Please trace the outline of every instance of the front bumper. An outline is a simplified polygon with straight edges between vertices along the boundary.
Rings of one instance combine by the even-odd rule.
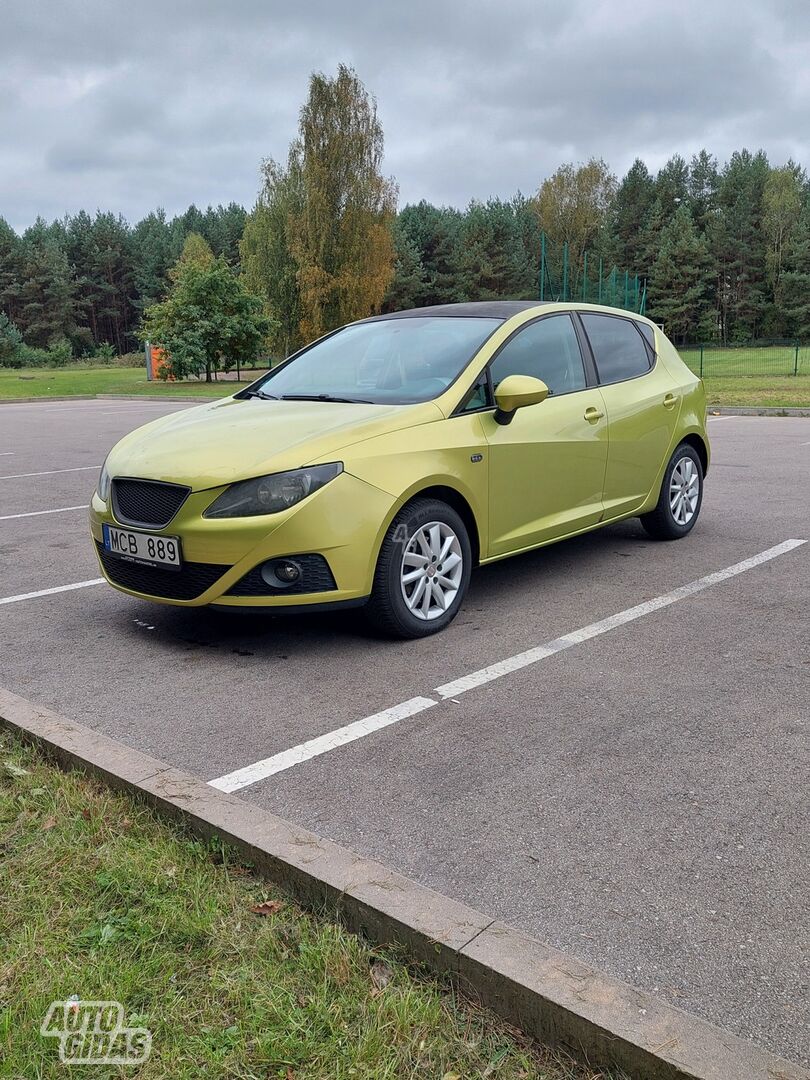
[[[102,524],[118,525],[110,505],[94,494],[90,509],[90,525],[102,573],[110,584],[124,593],[158,602],[191,607],[215,604],[219,607],[250,608],[302,608],[362,601],[371,591],[377,551],[396,501],[390,495],[345,472],[306,499],[282,513],[239,519],[206,519],[201,514],[225,489],[219,488],[192,493],[166,528],[152,531],[157,535],[180,537],[184,569],[177,571],[136,567],[108,555],[102,549]],[[322,558],[328,572],[304,573],[306,592],[298,588],[261,594],[260,579],[250,572],[271,558],[301,556],[302,566],[309,555]]]

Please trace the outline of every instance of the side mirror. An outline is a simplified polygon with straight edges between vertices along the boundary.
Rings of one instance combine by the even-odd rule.
[[[542,380],[529,376],[516,374],[508,376],[499,383],[495,393],[497,408],[494,415],[496,422],[502,425],[509,425],[517,409],[544,401],[549,394],[549,388]]]

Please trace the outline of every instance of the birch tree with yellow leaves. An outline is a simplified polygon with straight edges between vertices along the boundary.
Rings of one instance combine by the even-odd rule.
[[[308,100],[301,110],[298,137],[291,145],[285,170],[273,163],[265,164],[265,184],[247,224],[242,243],[243,265],[249,287],[265,297],[266,306],[282,327],[289,327],[291,312],[298,321],[296,340],[286,334],[285,349],[315,338],[344,323],[379,312],[393,274],[394,260],[393,225],[398,191],[394,182],[382,174],[384,140],[375,102],[353,70],[341,64],[334,79],[319,73],[311,75]],[[295,288],[290,290],[290,266],[294,266]],[[289,261],[277,247],[282,236]]]

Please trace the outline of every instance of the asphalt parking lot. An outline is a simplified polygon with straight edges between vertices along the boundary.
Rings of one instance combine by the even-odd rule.
[[[114,440],[142,422],[189,405],[118,400],[0,405],[0,680],[7,688],[185,769],[365,854],[791,1059],[810,1061],[810,979],[807,926],[810,869],[806,724],[810,700],[810,546],[784,543],[810,539],[810,419],[723,417],[709,421],[714,455],[701,520],[686,541],[652,543],[634,520],[475,573],[465,608],[446,633],[419,642],[386,642],[369,635],[359,614],[274,618],[166,607],[133,600],[103,584],[87,529],[86,506],[104,456]]]

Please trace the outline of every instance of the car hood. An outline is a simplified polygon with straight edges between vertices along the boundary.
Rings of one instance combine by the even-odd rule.
[[[199,490],[322,461],[335,460],[340,449],[384,433],[443,419],[443,414],[433,402],[402,406],[228,398],[159,418],[135,430],[118,442],[109,455],[107,466],[111,476],[139,477],[183,484]]]

